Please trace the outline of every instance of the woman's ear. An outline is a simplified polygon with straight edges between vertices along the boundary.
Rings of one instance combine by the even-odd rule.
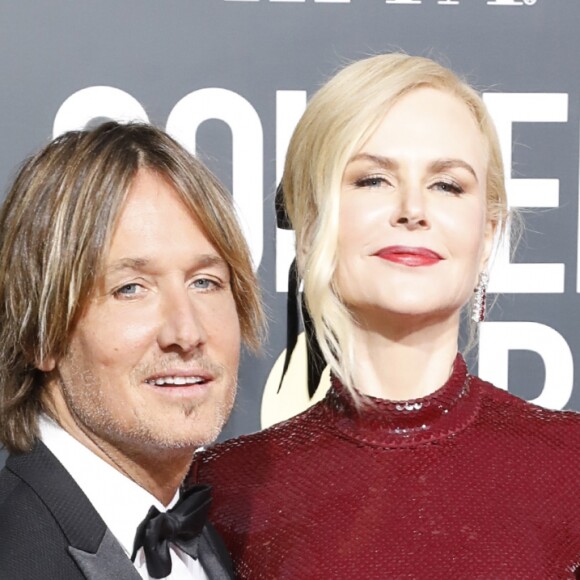
[[[485,225],[483,245],[482,260],[480,271],[483,271],[487,269],[488,265],[493,249],[497,231],[497,223],[494,221],[488,220]]]
[[[306,270],[306,265],[308,254],[305,248],[301,248],[300,250],[296,252],[296,262],[297,270],[299,273],[299,278],[303,279],[305,270]]]

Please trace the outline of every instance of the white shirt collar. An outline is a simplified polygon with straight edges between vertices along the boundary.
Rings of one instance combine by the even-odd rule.
[[[147,514],[151,506],[155,506],[160,512],[164,512],[175,504],[179,497],[179,489],[168,506],[165,506],[151,494],[94,453],[45,415],[40,415],[39,420],[40,439],[56,457],[80,487],[129,557],[132,553],[136,529]],[[199,560],[195,560],[173,545],[169,548],[172,564],[172,571],[168,578],[175,580],[209,580]],[[147,570],[143,549],[139,549],[134,564],[140,576],[146,580],[150,580]]]
[[[168,509],[155,497],[83,445],[48,417],[43,415],[39,419],[40,438],[43,442],[62,464],[83,491],[128,555],[132,553],[136,529],[152,505],[162,512]],[[174,505],[180,495],[178,491],[168,507]]]

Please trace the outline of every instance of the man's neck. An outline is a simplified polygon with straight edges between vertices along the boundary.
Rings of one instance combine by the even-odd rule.
[[[139,448],[126,442],[120,442],[119,446],[115,446],[83,428],[81,424],[69,414],[57,414],[52,418],[63,429],[76,440],[107,463],[155,497],[165,506],[172,501],[189,469],[195,448],[187,447],[177,449],[165,448],[154,448],[150,446]]]
[[[94,435],[88,436],[83,433],[83,439],[72,433],[70,434],[101,458],[158,499],[166,507],[173,499],[188,471],[192,460],[194,449],[187,448],[178,450],[170,449],[161,449],[153,451],[149,448],[146,453],[136,449],[128,453],[120,451],[106,442],[98,440]]]

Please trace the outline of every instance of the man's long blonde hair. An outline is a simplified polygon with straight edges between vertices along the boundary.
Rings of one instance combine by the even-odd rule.
[[[37,431],[37,415],[43,410],[42,395],[44,376],[38,367],[48,358],[59,360],[67,351],[72,331],[91,295],[103,268],[111,239],[132,182],[140,169],[152,170],[166,180],[176,191],[187,208],[196,216],[208,239],[228,264],[231,272],[231,284],[244,342],[251,348],[258,348],[264,328],[260,294],[247,245],[237,222],[230,195],[206,167],[164,132],[150,125],[108,122],[92,130],[72,132],[60,136],[23,164],[0,212],[0,440],[12,453],[30,450]]]

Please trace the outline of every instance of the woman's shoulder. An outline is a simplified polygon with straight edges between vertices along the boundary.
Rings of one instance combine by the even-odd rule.
[[[546,443],[550,444],[551,440],[561,438],[567,442],[566,448],[572,445],[580,447],[580,413],[570,410],[555,410],[546,408],[521,398],[478,378],[477,381],[482,393],[482,419],[493,418],[493,422],[502,427],[504,433],[516,432],[536,440],[546,439]]]
[[[297,449],[310,444],[316,439],[319,430],[323,432],[325,408],[324,402],[321,401],[297,415],[258,432],[240,436],[211,446],[195,453],[191,474],[196,476],[196,480],[204,481],[213,473],[219,471],[239,470],[243,466],[247,468],[250,463],[259,468],[266,456],[270,462],[280,456],[287,456]]]

